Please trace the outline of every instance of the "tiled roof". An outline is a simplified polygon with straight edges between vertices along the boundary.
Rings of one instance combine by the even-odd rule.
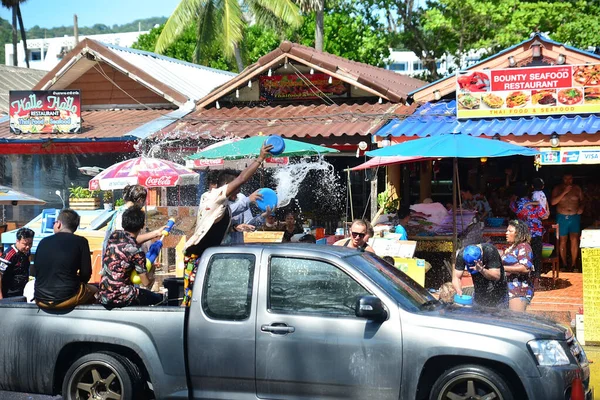
[[[0,65],[0,115],[8,114],[9,110],[9,91],[14,90],[31,90],[46,73],[46,71],[17,67],[2,65]]]
[[[376,95],[394,102],[405,102],[408,94],[425,85],[423,81],[404,75],[398,74],[392,71],[353,61],[308,47],[286,41],[284,41],[278,48],[262,57],[255,63],[249,66],[233,79],[214,90],[197,104],[201,108],[230,93],[242,84],[262,73],[273,66],[277,67],[282,64],[280,58],[285,57],[304,64],[322,72],[330,74],[350,84],[363,86],[369,89]]]
[[[42,141],[50,139],[55,141],[60,140],[72,141],[105,139],[134,140],[138,138],[132,136],[128,136],[127,133],[134,130],[141,125],[151,121],[171,111],[172,110],[113,110],[115,109],[82,111],[82,133],[60,134],[15,134],[10,132],[8,121],[0,123],[0,142],[33,141]]]
[[[414,107],[400,104],[374,104],[365,103],[359,104],[324,105],[289,105],[285,106],[214,108],[200,110],[184,118],[178,123],[173,124],[153,137],[158,137],[200,139],[230,137],[234,136],[243,137],[255,136],[261,132],[265,135],[278,134],[287,137],[323,137],[349,135],[368,135],[374,133],[387,121],[398,115],[409,115],[414,111]]]

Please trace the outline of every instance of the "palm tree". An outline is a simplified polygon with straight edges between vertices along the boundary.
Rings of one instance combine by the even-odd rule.
[[[302,11],[307,12],[315,12],[315,49],[319,51],[323,51],[324,35],[324,16],[325,0],[297,0],[297,3],[301,6]]]
[[[244,66],[240,51],[240,47],[243,37],[243,32],[246,22],[243,12],[248,11],[256,22],[270,26],[275,26],[283,23],[293,27],[299,27],[302,22],[302,17],[299,9],[292,0],[245,0],[241,2],[237,0],[181,0],[177,7],[166,23],[155,45],[155,52],[160,53],[165,51],[191,23],[196,23],[198,32],[198,42],[195,53],[196,62],[200,60],[202,55],[212,45],[217,42],[227,57],[234,57],[239,71],[243,70]]]
[[[8,9],[12,9],[12,32],[13,54],[13,65],[18,67],[17,43],[18,45],[17,24],[17,19],[20,27],[21,37],[23,41],[23,44],[27,68],[29,68],[28,49],[27,50],[26,36],[21,13],[20,4],[25,2],[27,0],[1,0],[2,6]]]

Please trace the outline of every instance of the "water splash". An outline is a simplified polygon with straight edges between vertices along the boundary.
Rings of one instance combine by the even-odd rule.
[[[292,199],[296,198],[300,189],[302,184],[308,185],[313,188],[314,194],[318,197],[323,197],[329,199],[336,197],[340,191],[335,189],[339,187],[338,177],[333,166],[321,157],[316,161],[309,158],[304,158],[297,162],[275,169],[273,176],[278,197],[278,208],[287,206]],[[303,183],[307,176],[311,171],[320,171],[319,180]]]

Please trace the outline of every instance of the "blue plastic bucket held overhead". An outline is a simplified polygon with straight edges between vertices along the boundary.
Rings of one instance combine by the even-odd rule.
[[[285,148],[285,143],[283,139],[279,136],[275,135],[271,135],[264,141],[265,145],[272,145],[273,147],[270,151],[270,153],[274,155],[278,155],[284,152]]]
[[[278,202],[278,198],[276,192],[269,188],[263,188],[259,189],[259,193],[263,198],[258,200],[257,199],[256,204],[263,212],[267,210],[268,206],[272,211],[276,207]]]

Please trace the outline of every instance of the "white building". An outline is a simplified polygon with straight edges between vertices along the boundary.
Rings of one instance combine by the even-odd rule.
[[[30,68],[49,71],[53,69],[68,52],[76,46],[74,36],[66,36],[62,37],[39,39],[27,39],[27,43]],[[79,35],[79,41],[88,38],[99,42],[122,47],[130,47],[138,38],[142,34],[148,33],[148,31],[140,31],[138,32],[116,33],[92,35]],[[13,66],[13,47],[12,43],[5,43],[5,64],[9,66]],[[17,47],[18,55],[18,67],[26,67],[24,50],[22,41],[20,41]]]
[[[398,51],[390,48],[390,56],[387,63],[386,68],[400,74],[412,76],[422,74],[427,71],[419,57],[413,51]],[[435,61],[436,62],[438,74],[443,77],[451,74],[457,69],[457,65],[453,56],[447,55]],[[471,51],[462,57],[461,64],[461,68],[466,68],[479,62],[486,50],[483,49],[475,51]]]

